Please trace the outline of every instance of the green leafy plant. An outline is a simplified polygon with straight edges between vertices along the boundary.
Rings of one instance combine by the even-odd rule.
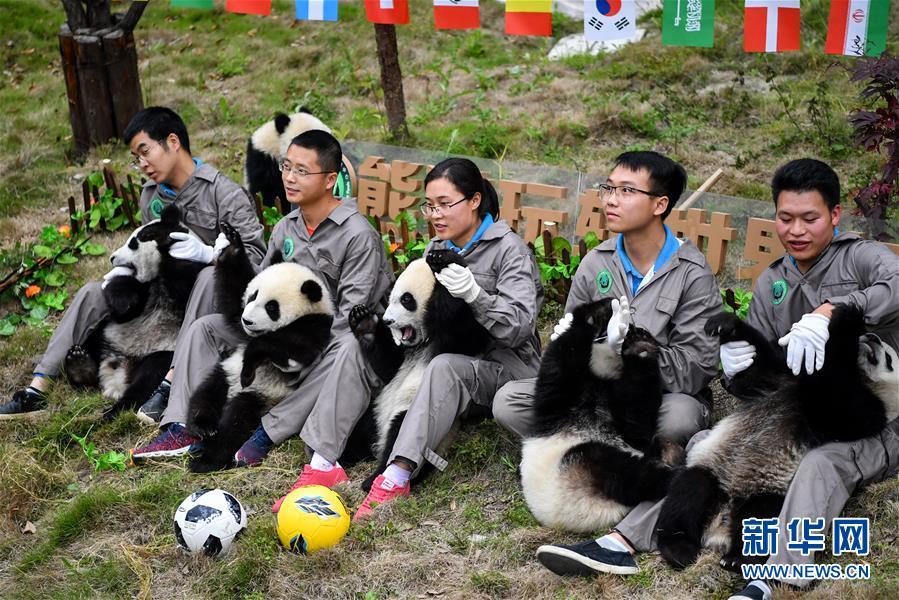
[[[73,439],[78,443],[89,462],[93,467],[96,472],[107,470],[116,470],[121,471],[125,470],[127,466],[125,453],[111,451],[104,453],[100,453],[93,441],[88,441],[89,431],[83,436],[79,436],[75,434],[70,434]]]
[[[753,295],[751,291],[743,288],[728,288],[720,290],[725,311],[737,315],[741,320],[745,320],[747,316],[750,303],[752,299]]]

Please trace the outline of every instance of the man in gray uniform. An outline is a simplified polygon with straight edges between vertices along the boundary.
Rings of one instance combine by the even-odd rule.
[[[129,146],[137,164],[150,180],[143,187],[139,205],[143,224],[158,219],[166,205],[175,204],[181,209],[183,222],[199,237],[178,233],[171,234],[176,241],[169,252],[175,257],[210,264],[214,259],[220,221],[228,221],[239,231],[253,262],[260,262],[264,253],[263,229],[257,218],[254,205],[247,192],[216,169],[192,157],[186,128],[180,117],[170,109],[163,107],[148,107],[134,116],[123,134],[124,140]],[[38,414],[45,410],[47,403],[46,394],[50,381],[58,375],[65,356],[71,346],[82,344],[109,314],[100,282],[90,282],[81,288],[64,314],[34,372],[32,381],[26,389],[15,392],[11,400],[0,406],[0,420]],[[186,310],[184,323],[188,325],[197,317],[212,312],[212,294],[202,292],[211,284],[213,268],[205,268],[199,273]],[[104,279],[131,273],[127,267],[115,267]]]
[[[703,325],[707,319],[722,309],[717,283],[702,253],[692,243],[679,241],[663,223],[686,186],[686,174],[679,164],[655,152],[628,152],[619,156],[607,181],[601,188],[609,229],[620,235],[604,242],[585,257],[575,274],[566,304],[566,315],[554,329],[553,339],[568,328],[573,308],[604,298],[621,299],[621,305],[630,307],[633,322],[648,330],[662,346],[660,354],[660,369],[665,391],[659,417],[659,434],[683,446],[693,434],[707,426],[711,407],[711,396],[707,387],[717,368],[717,341],[704,334]],[[509,382],[498,391],[493,406],[494,417],[498,423],[523,437],[531,431],[535,378]]]
[[[301,386],[263,416],[262,424],[235,455],[237,465],[253,466],[261,463],[273,445],[299,432],[316,403],[324,379],[337,364],[343,344],[356,341],[349,329],[347,318],[352,306],[364,304],[383,314],[393,279],[380,235],[354,207],[335,198],[332,194],[342,156],[338,141],[328,132],[314,130],[305,132],[294,139],[280,167],[288,201],[300,207],[279,222],[272,233],[267,253],[259,270],[269,265],[275,252],[280,250],[285,260],[306,266],[320,275],[327,285],[336,305],[331,341],[320,360],[300,373]],[[197,440],[186,431],[185,425],[191,395],[220,359],[221,354],[247,341],[247,337],[227,326],[221,313],[197,319],[177,348],[174,360],[175,368],[170,401],[161,421],[162,433],[146,446],[131,451],[135,460],[185,454]]]
[[[899,347],[899,259],[883,245],[837,229],[841,214],[839,177],[827,164],[813,159],[797,159],[778,169],[772,182],[777,234],[788,253],[765,270],[757,280],[747,322],[787,348],[787,365],[798,375],[803,367],[809,374],[822,366],[830,315],[835,305],[850,304],[863,309],[868,327],[894,348]],[[853,442],[834,442],[815,448],[804,457],[791,483],[779,519],[778,552],[768,559],[768,564],[809,564],[815,557],[787,548],[786,524],[795,518],[825,518],[827,529],[853,492],[868,483],[882,480],[899,470],[899,420],[892,421],[879,435]],[[656,550],[655,524],[662,504],[646,502],[633,509],[613,534],[572,546],[544,546],[537,550],[542,562],[559,574],[603,572],[625,574],[638,572],[633,552]],[[720,357],[726,379],[751,366],[756,349],[745,341],[721,344]],[[764,581],[753,581],[730,600],[768,600],[772,593]],[[804,587],[810,580],[790,579],[783,582]],[[692,438],[691,445],[706,436],[705,430]]]

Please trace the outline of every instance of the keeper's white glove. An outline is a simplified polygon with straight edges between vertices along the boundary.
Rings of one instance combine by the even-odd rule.
[[[196,237],[184,232],[174,232],[169,234],[169,238],[176,241],[170,248],[169,253],[173,258],[208,264],[212,263],[214,251],[213,247],[206,245]]]
[[[721,344],[719,351],[719,356],[723,369],[725,375],[730,378],[750,367],[753,363],[756,355],[756,347],[743,339],[738,341],[732,341]]]
[[[607,344],[614,349],[617,354],[621,354],[623,342],[632,321],[632,313],[626,296],[622,296],[621,299],[612,299],[612,315],[607,326]]]
[[[825,346],[829,336],[829,318],[821,314],[813,313],[807,313],[797,322],[793,324],[789,333],[778,340],[779,346],[787,346],[787,365],[794,375],[799,375],[804,362],[806,373],[811,374],[823,367],[825,356]]]
[[[553,328],[553,331],[550,336],[550,341],[554,341],[568,330],[571,326],[573,319],[573,313],[566,313]]]
[[[217,259],[220,255],[230,244],[230,242],[223,232],[218,234],[213,247],[213,260]]]
[[[455,264],[450,264],[435,275],[436,279],[443,285],[452,296],[462,299],[468,303],[473,302],[481,290],[472,273],[468,267]]]
[[[103,281],[101,284],[101,289],[104,289],[109,283],[112,278],[122,276],[135,276],[135,271],[131,267],[121,266],[116,266],[103,276]]]

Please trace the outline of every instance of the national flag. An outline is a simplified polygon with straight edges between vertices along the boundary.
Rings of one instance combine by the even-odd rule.
[[[629,40],[634,39],[636,32],[636,8],[634,0],[584,0],[584,29],[585,39],[590,42],[622,40]]]
[[[506,7],[505,33],[511,35],[529,35],[552,36],[552,0],[506,0]]]
[[[267,15],[271,14],[271,0],[225,0],[225,11],[242,14]]]
[[[171,0],[171,6],[177,8],[213,9],[214,5],[213,0]]]
[[[368,21],[381,24],[409,24],[409,13],[408,0],[366,0],[364,2]]]
[[[480,27],[479,0],[434,0],[434,17],[436,29],[476,29]]]
[[[744,19],[744,51],[749,52],[776,52],[796,50],[800,50],[800,0],[745,0]]]
[[[296,10],[296,20],[302,20],[329,21],[338,21],[338,0],[296,0],[295,4]]]
[[[828,54],[859,56],[878,56],[885,50],[889,12],[889,0],[832,0],[825,49]]]
[[[662,41],[663,45],[708,47],[712,47],[714,40],[714,24],[715,0],[664,0],[662,34]]]

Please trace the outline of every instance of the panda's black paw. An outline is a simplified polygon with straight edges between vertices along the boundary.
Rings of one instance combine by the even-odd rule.
[[[252,365],[244,364],[242,369],[240,378],[241,386],[245,389],[249,387],[254,382],[256,375],[256,369]]]
[[[369,344],[373,343],[377,326],[379,322],[379,317],[366,305],[356,305],[350,311],[348,318],[348,322],[352,331],[358,340],[363,343]]]
[[[700,551],[700,545],[683,534],[665,535],[660,534],[658,540],[658,548],[664,560],[675,569],[681,570],[693,564],[696,560]]]
[[[656,435],[651,439],[650,444],[645,453],[646,458],[655,459],[672,467],[678,467],[685,464],[686,454],[684,447],[674,441],[660,435]]]
[[[719,338],[721,342],[728,342],[743,339],[742,333],[744,324],[737,316],[729,313],[720,313],[710,318],[705,325],[704,330],[707,335]]]
[[[219,260],[228,260],[236,257],[242,255],[245,251],[244,243],[238,231],[233,226],[226,222],[222,222],[218,225],[220,230],[224,235],[230,244],[223,250],[219,256]]]
[[[117,404],[107,409],[102,413],[101,420],[104,422],[110,422],[114,420],[123,409],[123,408],[118,402]]]
[[[211,437],[217,432],[218,426],[218,422],[214,415],[210,415],[202,413],[197,413],[189,416],[186,425],[187,430],[190,435],[200,439],[207,439]]]
[[[189,470],[194,473],[207,473],[226,469],[231,465],[227,463],[207,457],[201,454],[191,458],[188,464]]]
[[[572,328],[583,329],[605,334],[609,320],[612,315],[611,300],[604,299],[579,306],[573,311]]]
[[[438,273],[451,264],[458,264],[462,266],[467,266],[466,261],[457,253],[451,250],[445,249],[436,249],[428,252],[425,258],[426,262],[434,273]]]
[[[631,327],[626,335],[622,345],[622,356],[643,359],[649,359],[658,355],[660,347],[658,343],[648,331],[639,327]]]
[[[76,387],[89,387],[98,385],[98,366],[95,360],[79,345],[75,345],[70,348],[65,357],[64,362],[64,372],[69,383]]]

